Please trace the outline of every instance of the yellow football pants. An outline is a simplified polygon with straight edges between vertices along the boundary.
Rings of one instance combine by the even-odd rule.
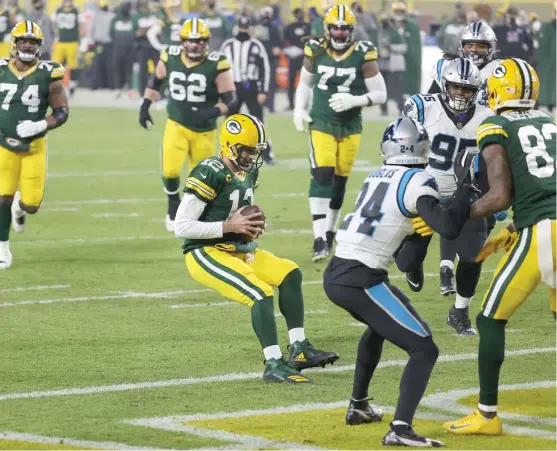
[[[8,42],[4,41],[0,41],[0,58],[7,58],[9,57],[10,45]]]
[[[186,266],[192,278],[204,286],[216,291],[224,297],[251,307],[254,303],[266,297],[273,296],[274,292],[273,287],[278,287],[289,273],[299,267],[295,263],[289,260],[277,257],[268,251],[260,250],[255,250],[251,262],[245,254],[235,254],[220,250],[211,246],[207,246],[190,251],[185,257]]]
[[[196,165],[207,158],[211,157],[215,152],[216,129],[206,132],[194,132],[172,120],[168,119],[167,120],[163,137],[161,161],[163,178],[171,179],[180,177],[186,158],[188,163],[188,170],[192,170]]]
[[[78,64],[79,42],[57,42],[53,45],[52,56],[52,60],[61,64],[65,65],[68,70],[73,70],[78,68]]]
[[[335,167],[335,175],[346,177],[350,175],[354,163],[359,149],[361,138],[361,134],[355,134],[340,138],[315,130],[310,130],[310,162],[312,168],[325,167]]]
[[[547,219],[535,225],[525,228],[520,231],[518,240],[499,262],[491,285],[484,298],[481,309],[484,316],[507,321],[542,281],[549,285],[550,310],[555,313],[556,305],[555,275],[556,265],[556,221]]]

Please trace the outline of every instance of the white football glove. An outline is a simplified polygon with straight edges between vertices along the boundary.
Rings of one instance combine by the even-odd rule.
[[[357,101],[357,97],[352,95],[348,93],[335,93],[330,97],[329,102],[329,106],[336,112],[343,112],[358,106]]]
[[[16,130],[19,137],[24,138],[32,137],[45,131],[48,125],[46,120],[42,120],[36,122],[28,120],[20,122],[17,126]]]
[[[296,129],[300,132],[304,132],[307,128],[305,123],[311,123],[312,119],[306,109],[295,109],[293,113],[293,121]]]

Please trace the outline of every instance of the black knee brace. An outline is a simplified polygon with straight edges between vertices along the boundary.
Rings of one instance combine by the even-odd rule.
[[[334,174],[332,184],[332,188],[333,192],[330,204],[330,208],[334,210],[339,210],[342,206],[346,190],[347,177],[339,176]]]
[[[318,183],[322,185],[330,185],[333,183],[334,171],[334,167],[318,167],[312,169],[311,172],[313,179]]]

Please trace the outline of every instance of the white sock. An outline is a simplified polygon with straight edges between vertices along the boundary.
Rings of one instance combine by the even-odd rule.
[[[456,296],[455,304],[454,304],[456,308],[461,309],[465,308],[469,306],[472,300],[472,297],[468,298],[462,296],[457,293]]]
[[[336,210],[329,208],[328,211],[326,218],[326,231],[336,231],[337,227],[338,220],[340,215],[340,209]]]
[[[306,339],[304,328],[302,327],[298,327],[300,328],[295,328],[291,329],[288,331],[290,344],[294,344],[297,341],[302,341]]]
[[[313,220],[313,227],[314,235],[315,239],[320,238],[325,240],[326,234],[326,221],[327,213],[329,208],[330,200],[329,198],[323,198],[309,197],[310,211],[313,216],[314,215],[323,216],[323,219]]]
[[[492,412],[497,413],[497,405],[493,406],[489,406],[480,404],[478,404],[478,408],[482,411],[492,413]],[[484,417],[484,418],[489,419],[489,418]]]
[[[398,420],[394,420],[393,422],[392,420],[392,424],[393,426],[404,425],[409,426],[408,423],[407,423],[403,421]]]
[[[441,260],[440,265],[440,267],[445,267],[443,266],[449,267],[453,272],[454,270],[454,262],[449,260]]]
[[[9,252],[9,241],[0,241],[0,251],[4,251],[8,250]]]
[[[282,353],[279,345],[273,345],[267,347],[263,349],[265,360],[274,359],[279,359],[282,357]]]

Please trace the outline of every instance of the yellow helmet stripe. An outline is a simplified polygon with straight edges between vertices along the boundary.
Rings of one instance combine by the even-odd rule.
[[[533,91],[533,79],[529,64],[522,60],[519,60],[521,64],[525,70],[526,80],[526,87],[528,98],[528,99],[532,99]]]
[[[32,22],[28,20],[26,22],[26,34],[31,34],[33,33],[33,29]]]
[[[338,5],[338,14],[339,22],[344,22],[345,20],[345,6],[343,5]]]
[[[259,119],[253,116],[247,114],[243,114],[243,115],[251,120],[255,126],[257,130],[258,134],[258,144],[261,144],[266,143],[267,139],[266,138],[266,133],[265,128]]]
[[[520,73],[521,83],[521,88],[520,99],[525,99],[527,95],[530,95],[531,88],[529,78],[529,72],[521,64],[520,60],[512,58],[511,59],[515,64],[518,68],[518,72]]]
[[[198,31],[198,20],[197,18],[193,18],[192,21],[192,35],[197,35]]]

